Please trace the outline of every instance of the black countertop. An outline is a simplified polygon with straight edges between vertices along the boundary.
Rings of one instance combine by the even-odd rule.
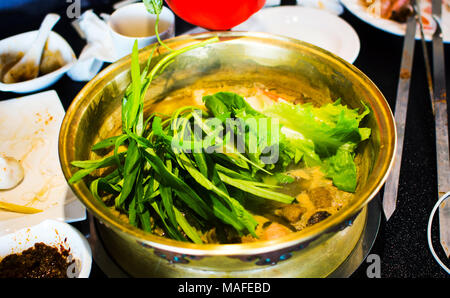
[[[407,118],[407,124],[400,180],[397,209],[387,224],[383,216],[378,235],[370,254],[377,254],[381,260],[381,277],[391,278],[431,277],[436,278],[448,278],[449,276],[434,260],[428,248],[426,237],[426,230],[429,215],[437,199],[437,193],[434,122],[429,99],[421,45],[417,40],[416,45]],[[354,64],[376,84],[394,110],[401,57],[403,38],[384,32],[361,21],[346,10],[342,16],[357,32],[361,43],[360,53]],[[40,4],[29,4],[25,7],[7,11],[0,11],[0,39],[24,32],[37,29],[46,13],[57,12],[62,18],[54,29],[69,42],[78,56],[85,43],[70,25],[71,20],[66,17],[67,4],[63,1],[48,1],[35,1]],[[56,90],[66,110],[69,106],[72,100],[85,84],[73,81],[65,75],[60,81],[48,88]],[[104,12],[110,13],[112,8],[108,0],[98,0],[96,1],[81,1],[83,11],[92,7],[96,13]],[[437,215],[433,227],[433,244],[442,260],[449,266],[438,240]],[[367,278],[366,271],[371,263],[364,261],[351,278]],[[178,18],[176,22],[176,35],[180,34],[193,27]],[[90,277],[106,277],[99,268],[94,264]],[[450,70],[450,45],[445,45],[446,69]],[[0,92],[0,100],[18,97],[15,93]],[[86,222],[73,224],[80,229],[86,229]],[[450,91],[450,71],[447,71],[447,87]],[[429,50],[431,54],[431,44],[428,43]]]

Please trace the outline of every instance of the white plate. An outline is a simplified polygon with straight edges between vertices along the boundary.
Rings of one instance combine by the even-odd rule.
[[[279,6],[281,7],[264,8],[252,16],[245,22],[232,29],[238,31],[251,31],[266,32],[286,36],[304,41],[325,49],[351,63],[353,63],[359,54],[360,46],[360,41],[357,34],[353,28],[341,18],[326,11],[318,9],[298,6]]]
[[[0,208],[0,235],[12,232],[18,229],[34,225],[46,219],[55,219],[68,222],[80,221],[86,219],[86,212],[85,208],[72,192],[65,179],[61,169],[58,153],[58,140],[60,127],[65,113],[57,93],[52,90],[24,97],[17,98],[0,102],[0,153],[14,158],[22,164],[25,174],[23,181],[17,186],[10,190],[0,190],[0,201],[37,208],[44,211],[36,214],[24,214],[4,211]]]
[[[69,266],[68,277],[88,278],[90,273],[92,262],[92,252],[86,238],[75,228],[68,224],[52,220],[45,220],[40,224],[22,229],[10,234],[0,237],[0,260],[8,255],[16,253],[20,253],[40,242],[59,249],[61,246],[65,249],[70,251],[70,254],[75,262],[73,263],[75,266]]]
[[[360,0],[341,0],[341,3],[353,14],[365,22],[377,28],[389,33],[400,36],[404,36],[406,29],[406,24],[387,19],[381,18],[369,12],[365,6],[361,4]],[[421,0],[420,2],[421,14],[424,20],[424,32],[426,40],[430,41],[436,25],[430,14],[431,8],[431,0]],[[442,22],[441,22],[443,34],[443,39],[445,43],[450,43],[450,11],[443,3],[442,10]],[[417,27],[416,34],[416,39],[420,39],[420,34],[419,27]],[[425,24],[429,21],[429,25]]]

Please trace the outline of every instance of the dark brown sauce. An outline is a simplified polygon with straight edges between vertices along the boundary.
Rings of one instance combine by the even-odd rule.
[[[69,261],[69,250],[62,247],[58,248],[47,245],[43,243],[37,243],[32,247],[18,254],[11,254],[2,259],[0,263],[0,278],[67,278],[68,267],[75,261]]]
[[[3,78],[6,73],[23,57],[24,53],[23,52],[20,52],[16,53],[6,53],[0,54],[0,78],[3,82]]]
[[[37,72],[37,76],[42,76],[52,72],[62,67],[65,63],[64,58],[59,50],[55,51],[51,51],[45,48],[43,52],[39,67],[32,63],[25,64],[19,69],[13,73],[11,75],[10,81],[6,81],[5,78],[6,73],[16,64],[17,64],[24,55],[24,52],[10,53],[6,53],[0,54],[0,80],[4,83],[16,83],[26,81],[33,77]]]

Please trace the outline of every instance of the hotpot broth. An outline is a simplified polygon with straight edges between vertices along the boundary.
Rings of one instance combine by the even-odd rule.
[[[270,46],[263,49],[258,45],[247,45],[246,51],[258,51],[259,57],[234,64],[230,56],[241,54],[243,48],[239,45],[225,51],[219,43],[212,48],[195,50],[178,57],[173,64],[166,69],[165,73],[152,82],[152,86],[147,94],[145,107],[147,116],[154,111],[169,114],[179,107],[187,105],[200,105],[202,95],[212,94],[218,91],[231,91],[246,97],[254,97],[267,96],[266,92],[296,103],[312,102],[316,107],[340,99],[351,108],[362,107],[361,101],[365,98],[356,98],[354,86],[338,72],[325,67],[321,64],[326,57],[319,56],[315,59],[299,56],[294,59],[288,50],[285,55],[280,55],[279,48],[276,57],[272,55]],[[357,192],[353,194],[337,190],[328,179],[321,177],[317,169],[294,173],[298,181],[281,191],[297,197],[303,208],[301,219],[291,222],[283,215],[282,206],[276,206],[265,199],[261,216],[256,217],[262,226],[267,222],[277,222],[289,227],[291,232],[304,229],[308,224],[308,220],[319,211],[334,214],[349,204],[358,195],[358,191],[364,185],[376,154],[367,143],[378,139],[376,134],[358,146],[356,161],[359,174]],[[114,105],[102,103],[99,97],[98,106],[104,106],[106,111],[101,112],[97,125],[101,123],[96,135],[89,146],[83,145],[86,149],[99,140],[119,134],[121,130],[121,111],[120,102],[123,93],[119,92],[117,82],[112,81],[105,87],[105,92],[114,94]],[[372,114],[361,124],[372,128],[376,126]],[[119,216],[123,221],[128,222],[127,217],[115,210],[107,210],[115,216]],[[330,194],[331,199],[324,200],[316,199],[320,192]],[[211,243],[216,241],[207,232],[203,238]],[[89,159],[97,159],[98,155],[89,151]],[[250,237],[243,237],[242,242],[255,241]],[[291,60],[303,65],[292,65]],[[285,229],[277,229],[279,233],[284,233]],[[144,63],[147,57],[143,57],[140,62]],[[334,80],[325,79],[330,75]],[[304,179],[309,175],[312,179]],[[94,111],[101,111],[98,107]]]

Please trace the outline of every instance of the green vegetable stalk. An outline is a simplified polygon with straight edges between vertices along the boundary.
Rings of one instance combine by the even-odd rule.
[[[160,38],[158,30],[159,18],[159,16],[163,8],[163,0],[143,0],[143,2],[148,12],[152,14],[156,14],[155,28],[155,32],[158,42],[164,47],[170,51],[172,51],[172,49],[165,44]]]

